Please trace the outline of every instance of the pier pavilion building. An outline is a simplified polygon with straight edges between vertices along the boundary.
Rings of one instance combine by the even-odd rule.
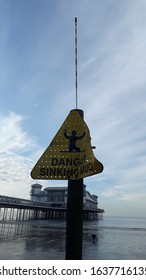
[[[42,185],[37,183],[32,185],[31,184],[31,189],[30,193],[31,201],[35,202],[46,203],[51,207],[55,207],[66,208],[67,206],[67,187],[47,187],[43,189]],[[91,195],[89,191],[86,190],[86,185],[84,185],[83,198],[83,208],[91,210],[92,209],[97,210],[98,208],[98,196],[94,195]]]

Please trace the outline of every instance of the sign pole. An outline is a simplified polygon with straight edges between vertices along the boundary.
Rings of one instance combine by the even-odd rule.
[[[82,258],[82,241],[83,221],[83,179],[78,179],[80,180],[69,180],[68,183],[68,190],[67,207],[67,211],[66,230],[66,260],[81,260]]]
[[[66,228],[66,260],[81,260],[82,258],[82,242],[83,222],[83,179],[79,179],[77,180],[68,180],[68,186],[67,207]],[[81,110],[75,110],[78,111],[82,118],[83,120],[83,111]]]

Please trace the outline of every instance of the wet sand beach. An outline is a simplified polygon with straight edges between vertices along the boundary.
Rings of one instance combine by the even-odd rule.
[[[146,260],[146,219],[106,217],[102,220],[90,221],[84,221],[83,238],[83,259],[86,260],[106,260],[110,260],[114,259],[119,260]],[[22,260],[36,259],[45,260],[57,260],[65,259],[65,248],[66,224],[65,220],[34,220],[32,221],[14,222],[9,221],[0,223],[0,260],[13,260],[17,259]],[[96,239],[93,241],[92,235],[96,234]]]

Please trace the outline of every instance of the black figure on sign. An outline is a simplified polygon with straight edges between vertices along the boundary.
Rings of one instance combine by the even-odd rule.
[[[75,151],[80,152],[80,148],[76,146],[76,142],[77,140],[81,140],[85,135],[85,131],[81,136],[77,136],[76,133],[76,132],[77,131],[73,130],[71,135],[70,136],[67,134],[67,130],[64,130],[64,135],[69,141],[69,152],[71,152]]]

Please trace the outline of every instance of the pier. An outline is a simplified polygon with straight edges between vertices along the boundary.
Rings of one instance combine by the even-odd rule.
[[[48,203],[44,203],[34,202],[30,200],[22,199],[13,197],[5,196],[1,196],[0,194],[0,221],[22,221],[26,220],[47,219],[45,220],[54,219],[66,219],[66,208],[56,207],[51,207],[46,204]],[[83,212],[83,219],[89,220],[100,219],[101,219],[104,211],[103,209],[96,209],[98,210],[90,209],[84,209]]]

